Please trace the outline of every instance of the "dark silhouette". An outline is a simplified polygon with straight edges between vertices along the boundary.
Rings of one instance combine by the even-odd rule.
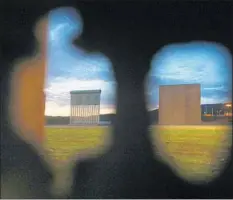
[[[220,3],[212,2],[163,2],[137,1],[133,2],[99,1],[78,1],[77,3],[69,1],[59,1],[53,4],[52,0],[50,3],[26,4],[21,3],[4,9],[4,31],[1,37],[2,53],[1,65],[4,66],[2,71],[5,77],[11,69],[10,65],[13,60],[29,54],[33,51],[35,42],[32,32],[32,28],[37,18],[57,6],[73,6],[80,10],[84,23],[84,32],[74,43],[87,50],[103,52],[112,61],[117,83],[117,113],[114,120],[113,129],[113,143],[109,150],[104,155],[94,158],[88,158],[77,162],[74,172],[74,180],[72,188],[71,198],[232,198],[233,173],[232,154],[221,175],[208,184],[196,185],[187,182],[178,177],[170,168],[155,157],[153,152],[149,135],[149,116],[146,109],[144,79],[150,67],[150,61],[153,55],[165,45],[199,40],[221,43],[232,52],[232,12],[230,3],[224,2]],[[4,150],[1,144],[1,162],[6,166],[1,167],[1,176],[8,168],[22,165],[22,159],[28,158],[27,153],[21,154],[16,154],[15,146],[5,145]],[[38,167],[30,166],[32,171],[41,178],[45,177],[46,170],[39,165],[40,161],[36,159]],[[1,143],[5,143],[9,130],[5,128],[1,133]],[[8,106],[5,95],[8,89],[6,85],[1,92],[4,97],[4,107]],[[12,155],[18,157],[18,161],[12,161],[11,165],[6,162]],[[31,150],[31,161],[39,157]],[[10,119],[6,119],[6,111],[3,115],[5,124],[10,122]],[[35,179],[34,188],[43,183]],[[25,143],[21,143],[22,148],[28,148]],[[9,138],[9,144],[13,144],[13,139]],[[36,192],[34,196],[40,197]],[[17,141],[21,142],[18,137]]]
[[[1,70],[6,70],[4,73],[5,77],[1,81],[1,124],[1,198],[46,198],[51,198],[50,187],[52,180],[52,172],[46,160],[41,159],[41,157],[38,153],[38,147],[36,148],[30,145],[17,134],[20,130],[17,130],[12,127],[11,120],[8,113],[9,99],[9,80],[6,79],[10,77],[8,77],[6,71],[9,72],[10,68],[10,63],[5,63],[1,61]],[[27,134],[33,134],[32,132]]]

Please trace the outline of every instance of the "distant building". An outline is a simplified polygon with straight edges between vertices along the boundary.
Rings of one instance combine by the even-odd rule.
[[[222,116],[220,115],[224,116],[224,104],[220,103],[218,104],[202,104],[201,107],[202,115],[207,115],[205,116],[211,115],[215,115]]]
[[[201,107],[202,115],[206,115],[206,116],[210,115],[219,116],[227,116],[232,115],[232,103],[230,102],[226,103],[212,104],[202,104]]]
[[[224,104],[224,115],[227,116],[232,116],[232,102],[228,102]]]

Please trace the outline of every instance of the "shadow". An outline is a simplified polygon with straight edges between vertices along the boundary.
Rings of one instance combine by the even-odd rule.
[[[97,49],[103,52],[111,59],[118,83],[117,94],[117,111],[114,126],[114,136],[113,145],[107,154],[102,157],[92,161],[88,161],[78,164],[72,198],[89,198],[217,198],[224,197],[229,198],[233,196],[230,188],[232,183],[232,158],[230,155],[229,160],[221,174],[210,183],[195,184],[186,182],[180,178],[166,165],[155,159],[150,140],[148,128],[149,120],[145,103],[145,91],[143,85],[144,78],[149,69],[151,56],[162,47],[171,43],[182,43],[197,40],[213,41],[224,45],[232,51],[232,46],[227,42],[232,37],[226,31],[229,22],[219,23],[222,19],[213,14],[215,12],[222,12],[227,9],[226,4],[218,4],[198,3],[194,5],[187,2],[183,3],[151,2],[142,3],[142,2],[133,3],[128,2],[122,3],[110,2],[112,3],[101,2],[103,3],[90,3],[87,10],[84,4],[80,3],[79,8],[84,17],[84,22],[86,26],[82,37],[77,40],[76,43],[91,51]],[[210,18],[215,21],[210,22]],[[230,15],[230,9],[227,13]]]
[[[168,44],[186,42],[193,40],[202,40],[219,42],[232,51],[231,41],[232,33],[229,29],[232,17],[231,8],[227,2],[220,3],[200,2],[193,3],[183,2],[118,2],[78,1],[77,3],[69,2],[73,6],[78,8],[83,17],[85,29],[82,35],[75,43],[87,50],[103,52],[112,62],[117,84],[117,111],[113,125],[113,144],[104,155],[93,158],[79,160],[74,169],[72,192],[69,198],[232,198],[232,153],[229,157],[229,161],[220,175],[213,181],[207,184],[198,185],[187,182],[183,180],[165,164],[155,158],[150,139],[149,124],[149,119],[146,106],[144,82],[145,77],[149,70],[151,56],[162,47]],[[4,65],[4,74],[8,75],[12,61],[30,53],[29,48],[34,42],[31,31],[34,23],[40,16],[59,5],[51,2],[44,4],[39,3],[30,7],[22,4],[17,8],[13,7],[6,9],[4,20],[9,19],[11,23],[6,28],[1,39],[4,39],[2,65]],[[10,167],[4,162],[14,155],[19,158],[18,162],[13,162],[11,166],[16,167],[24,163],[20,162],[22,154],[16,154],[15,148],[10,149],[9,145],[5,145],[5,151],[1,145],[1,161],[5,167],[1,167],[1,175]],[[19,41],[10,35],[12,28],[21,30],[18,36]],[[1,91],[2,96],[9,91],[7,77],[4,81],[5,86]],[[5,108],[0,121],[6,124],[10,122],[6,117],[7,113]],[[1,144],[5,143],[6,139],[2,139],[2,135],[8,136],[9,129],[5,128],[1,132]],[[36,177],[45,177],[40,174],[34,173],[38,165],[29,167]],[[41,180],[33,179],[34,183],[47,188],[46,184],[42,184]],[[20,19],[27,14],[24,20],[28,22],[26,26],[21,26]],[[34,190],[34,197],[44,198]],[[7,107],[7,97],[3,97],[3,104]],[[32,158],[26,160],[34,160],[37,154],[33,154]],[[67,6],[67,3],[60,1],[62,6]],[[22,148],[28,148],[25,144],[21,144]],[[21,51],[24,47],[28,50]],[[9,144],[14,140],[9,139]],[[15,17],[11,18],[11,12]],[[39,187],[33,185],[34,189]],[[24,13],[22,16],[22,6]],[[46,172],[41,168],[44,174]]]
[[[52,181],[53,175],[47,154],[43,149],[41,145],[43,133],[44,133],[44,95],[43,90],[46,65],[45,50],[46,52],[46,36],[47,18],[45,16],[37,22],[35,28],[33,23],[30,28],[38,43],[36,52],[28,56],[19,57],[15,54],[15,59],[8,60],[6,56],[3,62],[3,69],[7,69],[6,77],[4,77],[1,87],[1,94],[5,94],[5,98],[0,102],[3,107],[3,111],[1,114],[1,122],[2,126],[1,131],[1,197],[6,198],[51,198],[50,186]],[[12,47],[10,43],[8,44],[12,50],[9,56],[14,55],[15,48],[18,48],[16,43]],[[4,46],[3,53],[5,54],[9,49]],[[27,38],[23,41],[27,44]],[[23,53],[19,49],[18,54]],[[7,38],[12,42],[11,37]]]

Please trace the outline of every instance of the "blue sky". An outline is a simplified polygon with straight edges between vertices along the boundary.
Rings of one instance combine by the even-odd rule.
[[[82,22],[81,17],[77,11],[71,8],[60,8],[50,12],[49,17],[48,46],[48,67],[47,80],[45,89],[46,95],[46,115],[52,115],[69,116],[70,108],[69,106],[70,100],[69,90],[96,89],[102,89],[101,100],[101,113],[105,113],[114,112],[115,90],[116,85],[113,74],[111,61],[105,55],[98,52],[91,54],[80,48],[72,45],[72,39],[81,35],[82,31],[85,26]],[[148,107],[153,108],[158,107],[158,85],[186,84],[195,83],[201,83],[201,103],[218,103],[225,102],[229,100],[231,88],[231,56],[227,49],[220,45],[213,43],[209,43],[202,41],[198,41],[182,44],[172,44],[163,48],[152,57],[151,64],[151,69],[146,83],[147,87]]]

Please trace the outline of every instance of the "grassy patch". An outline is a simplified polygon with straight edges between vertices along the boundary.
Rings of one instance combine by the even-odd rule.
[[[220,158],[227,157],[227,151],[230,144],[230,131],[229,127],[223,126],[173,126],[171,127],[161,127],[157,128],[157,135],[153,129],[152,134],[152,139],[154,146],[158,145],[159,149],[161,152],[162,156],[168,163],[172,163],[172,167],[175,167],[181,175],[190,178],[196,178],[196,179],[209,177],[210,178],[215,175],[214,172],[218,172],[222,166],[223,162],[220,162]]]
[[[161,155],[169,161],[172,160],[178,170],[187,176],[212,176],[215,167],[220,168],[219,155],[222,156],[221,157],[228,154],[220,154],[228,149],[231,140],[229,138],[229,128],[225,126],[190,126],[169,126],[163,127],[152,128],[151,132],[153,145],[157,145]],[[65,161],[79,152],[88,149],[104,147],[104,140],[109,129],[104,127],[80,127],[78,128],[46,128],[47,137],[45,147],[49,152],[52,158],[58,161]]]

